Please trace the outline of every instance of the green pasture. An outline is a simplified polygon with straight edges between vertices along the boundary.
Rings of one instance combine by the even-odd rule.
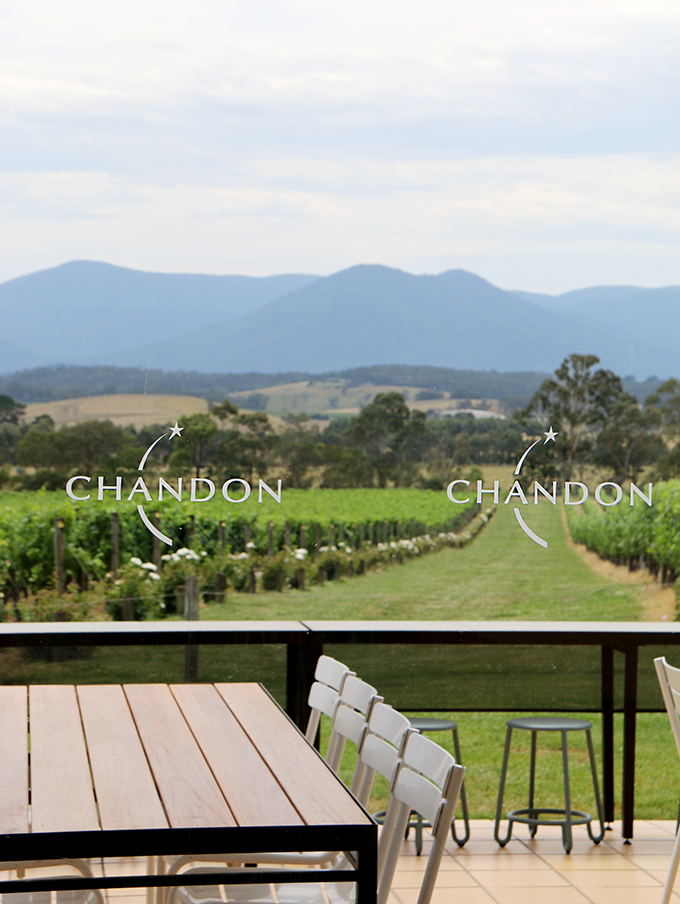
[[[638,587],[618,584],[594,574],[567,541],[560,507],[547,504],[526,507],[525,522],[548,543],[547,551],[533,542],[521,531],[510,506],[499,505],[496,514],[475,541],[463,549],[452,549],[366,575],[311,587],[306,591],[288,590],[281,594],[230,594],[222,606],[207,604],[200,617],[210,619],[262,619],[285,618],[306,619],[579,620],[637,620],[641,614]]]

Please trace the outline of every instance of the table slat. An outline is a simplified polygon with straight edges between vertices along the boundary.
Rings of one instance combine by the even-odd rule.
[[[255,684],[232,683],[214,685],[270,768],[307,825],[361,824],[371,822],[339,780],[333,774],[294,726],[260,686]]]
[[[43,686],[30,686],[29,693],[30,720],[32,832],[98,831],[99,824],[75,688],[71,686]]]
[[[210,685],[187,684],[170,687],[239,825],[301,825],[302,820],[268,767],[214,687]]]
[[[236,825],[234,818],[180,710],[167,685],[125,685],[124,690],[158,788],[171,828],[181,828],[228,826]]]
[[[28,696],[26,687],[0,687],[0,765],[0,835],[7,833],[27,833],[29,820],[28,763]]]
[[[168,825],[147,760],[123,691],[121,686],[78,686],[77,691],[87,744],[102,828],[106,830],[124,830],[164,828]]]

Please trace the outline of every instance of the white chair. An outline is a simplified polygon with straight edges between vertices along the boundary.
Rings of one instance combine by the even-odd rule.
[[[308,741],[314,745],[319,725],[321,715],[324,714],[333,719],[346,676],[354,674],[347,666],[331,657],[323,655],[318,659],[315,671],[315,680],[310,690],[308,701],[310,708],[310,714],[305,734]]]
[[[409,733],[404,747],[403,758],[398,760],[393,781],[392,793],[394,822],[391,832],[382,831],[379,842],[379,860],[383,865],[378,888],[378,904],[386,904],[403,842],[403,836],[412,808],[431,823],[433,840],[416,904],[429,904],[447,839],[449,829],[465,771],[464,767],[457,765],[449,754],[433,742],[416,733]],[[184,886],[171,889],[167,904],[222,904],[224,900],[252,904],[306,904],[351,904],[355,901],[355,885],[351,882],[336,883],[278,884],[274,887],[266,884],[236,886],[228,884],[229,870],[225,870],[225,884],[221,886]],[[214,869],[198,868],[186,871],[185,876],[200,882],[201,875]]]
[[[353,741],[358,748],[364,728],[369,720],[373,706],[378,702],[382,702],[383,698],[379,697],[375,688],[353,675],[348,675],[344,682],[335,712],[332,730],[326,754],[326,761],[336,774],[338,773],[347,740]]]
[[[680,754],[680,669],[669,666],[664,657],[659,657],[654,660],[658,678],[665,704],[669,717],[674,738],[679,756]],[[680,832],[676,838],[670,865],[662,896],[662,904],[669,904],[680,860]]]

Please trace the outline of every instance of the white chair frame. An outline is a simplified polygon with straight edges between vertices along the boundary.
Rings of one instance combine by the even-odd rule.
[[[656,671],[677,749],[680,757],[680,670],[671,666],[666,662],[665,657],[659,657],[654,660]],[[680,833],[677,833],[669,869],[663,891],[661,900],[662,904],[669,904],[673,892],[673,888],[680,861]]]

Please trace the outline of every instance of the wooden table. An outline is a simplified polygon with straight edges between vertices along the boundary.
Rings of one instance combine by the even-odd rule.
[[[258,684],[63,686],[0,687],[0,839],[3,861],[279,851],[347,850],[355,853],[355,872],[323,870],[324,880],[357,881],[357,904],[376,904],[377,826],[264,689]],[[0,883],[0,892],[91,888],[93,880],[75,877],[7,880]],[[183,883],[180,876],[150,875],[96,878],[97,887],[149,887]],[[267,871],[265,882],[319,881],[318,871],[274,869]],[[229,884],[263,882],[262,873],[236,871]],[[224,882],[224,873],[212,876],[212,883]],[[211,875],[205,875],[200,884],[211,884]]]

